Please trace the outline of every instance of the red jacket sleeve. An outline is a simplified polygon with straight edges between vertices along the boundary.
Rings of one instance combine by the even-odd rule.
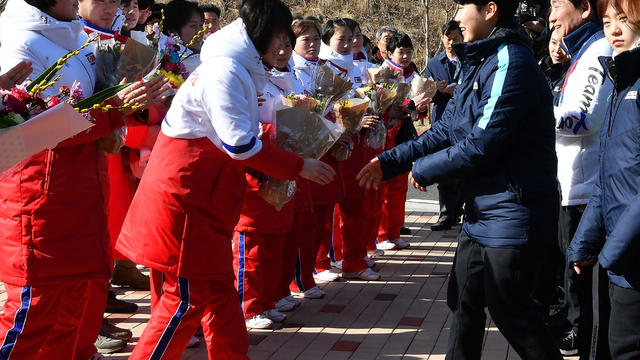
[[[89,143],[97,140],[108,135],[113,130],[124,126],[124,120],[121,112],[116,110],[111,110],[107,112],[104,112],[100,110],[93,110],[89,113],[95,120],[96,124],[87,130],[76,135],[59,143],[55,148],[59,148],[73,146],[80,144]],[[115,105],[114,100],[109,100],[105,103],[108,104]]]
[[[257,154],[246,160],[240,160],[243,164],[249,167],[273,177],[283,180],[295,180],[302,169],[304,161],[301,157],[291,152],[282,149],[275,145],[271,145],[269,141],[262,141],[262,148]]]

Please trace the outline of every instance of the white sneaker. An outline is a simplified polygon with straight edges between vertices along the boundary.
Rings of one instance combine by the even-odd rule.
[[[338,260],[340,261],[334,262],[332,260],[331,265],[331,266],[339,270],[340,271],[342,271],[342,260]]]
[[[338,274],[333,272],[330,270],[326,270],[321,272],[314,275],[314,279],[322,281],[331,282],[336,280],[340,277],[339,276]]]
[[[248,329],[268,329],[272,327],[273,325],[273,321],[268,318],[263,314],[262,314],[254,316],[248,319],[246,319],[245,324]]]
[[[267,318],[274,322],[282,322],[287,319],[287,315],[275,309],[270,309],[272,310],[269,310],[264,313]]]
[[[401,238],[399,238],[392,241],[395,245],[395,249],[399,250],[404,249],[410,247],[410,243],[407,241]]]
[[[374,260],[368,256],[365,256],[364,260],[366,261],[368,267],[371,268],[375,266],[375,260]]]
[[[201,341],[198,338],[194,336],[189,340],[187,347],[188,348],[193,348],[199,346]]]
[[[325,296],[326,293],[321,289],[317,286],[307,290],[303,293],[304,298],[313,299],[319,299]]]
[[[379,249],[375,249],[375,250],[368,251],[368,255],[373,258],[377,257],[382,256],[385,254],[384,250]]]
[[[343,272],[342,277],[348,279],[359,279],[369,281],[373,281],[381,279],[381,278],[380,274],[368,268],[358,272],[348,273],[344,273]]]
[[[386,240],[376,244],[376,248],[380,250],[392,250],[396,249],[396,244],[388,240]]]
[[[288,301],[287,297],[280,299],[276,304],[276,310],[280,312],[284,312],[291,311],[297,306],[295,304],[289,301]]]
[[[301,304],[300,300],[297,299],[290,295],[284,298],[290,303],[294,305],[294,308],[300,306]]]

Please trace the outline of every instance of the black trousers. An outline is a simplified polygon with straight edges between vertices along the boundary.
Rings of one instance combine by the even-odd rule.
[[[609,289],[610,293],[611,310],[609,328],[609,344],[612,358],[616,360],[635,360],[640,359],[640,291],[633,289],[624,288],[611,284]]]
[[[535,284],[542,271],[541,261],[543,252],[527,248],[490,248],[482,246],[463,232],[459,235],[458,244],[448,288],[447,301],[452,313],[452,321],[447,355],[445,359],[480,359],[486,322],[485,305],[500,331],[523,360],[563,359],[544,323],[544,313],[534,302],[532,294],[535,290]]]
[[[441,223],[446,223],[451,225],[455,225],[459,216],[463,215],[463,202],[462,195],[458,187],[458,181],[454,180],[446,180],[448,181],[443,181],[437,184],[438,194],[439,199],[440,211],[438,222]]]
[[[599,325],[597,351],[596,359],[603,360],[609,359],[609,351],[606,333],[609,319],[608,278],[605,270],[599,267],[589,267],[584,269],[582,274],[578,275],[568,263],[566,256],[567,250],[580,222],[585,206],[562,206],[559,215],[558,233],[559,245],[564,255],[564,275],[565,301],[567,309],[567,320],[577,334],[576,344],[581,360],[585,360],[589,358],[591,348],[593,319],[593,299],[592,285],[593,271],[599,271]]]

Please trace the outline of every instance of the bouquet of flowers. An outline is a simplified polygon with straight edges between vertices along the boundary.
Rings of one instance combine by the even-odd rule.
[[[361,121],[370,103],[369,99],[350,98],[348,99],[341,100],[333,105],[333,110],[336,117],[336,122],[344,127],[347,134],[355,135],[361,130]],[[353,146],[348,144],[341,144],[335,151],[335,156],[338,161],[343,161],[349,158],[352,151]]]
[[[387,82],[379,84],[371,83],[367,86],[356,89],[357,94],[362,98],[370,99],[369,111],[373,114],[381,117],[386,110],[394,103],[397,95],[397,84]],[[369,146],[376,149],[383,148],[386,141],[386,127],[382,121],[372,129],[367,131],[365,139],[365,143]]]
[[[314,88],[313,97],[319,100],[324,107],[322,110],[323,114],[330,105],[343,97],[352,89],[353,85],[351,81],[343,78],[339,75],[335,73],[326,65],[317,66],[314,76]]]
[[[120,107],[115,107],[110,105],[102,106],[102,103],[112,97],[130,84],[119,85],[99,92],[88,98],[84,99],[83,91],[79,83],[75,82],[70,89],[66,86],[61,86],[56,94],[48,97],[43,97],[43,93],[54,85],[62,77],[55,75],[71,57],[79,54],[80,50],[95,40],[89,39],[81,48],[70,52],[58,60],[33,81],[25,83],[26,86],[12,88],[8,91],[0,92],[0,155],[0,179],[13,173],[7,170],[29,157],[43,150],[55,147],[59,142],[93,126],[93,120],[88,112],[95,109],[105,111],[114,110],[135,109],[136,105],[126,104]]]
[[[276,111],[276,123],[275,140],[279,147],[295,153],[304,158],[314,158],[318,159],[326,153],[340,137],[345,129],[338,124],[333,123],[322,116],[325,107],[321,101],[309,96],[291,94],[281,100],[287,108]],[[292,199],[295,193],[295,181],[284,181],[266,176],[261,183],[259,191],[260,196],[280,211],[284,205]]]

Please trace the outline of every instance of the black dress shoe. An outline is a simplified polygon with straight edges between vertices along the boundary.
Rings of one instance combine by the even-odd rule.
[[[109,289],[109,292],[105,312],[110,313],[135,313],[138,308],[137,304],[117,299],[115,293]]]
[[[403,235],[411,235],[412,233],[410,229],[406,227],[403,226],[400,230],[400,234]]]
[[[440,219],[437,222],[430,227],[432,231],[442,231],[451,229],[452,225],[449,221]]]

